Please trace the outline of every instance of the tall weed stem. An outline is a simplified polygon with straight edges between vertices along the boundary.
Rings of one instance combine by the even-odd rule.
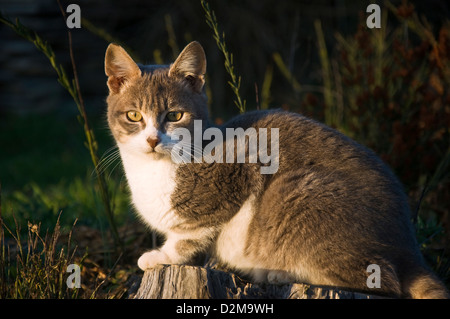
[[[228,51],[226,46],[225,37],[225,33],[220,34],[217,19],[214,12],[210,7],[208,2],[204,0],[201,0],[201,4],[205,12],[206,23],[213,30],[214,34],[213,36],[216,42],[219,49],[224,55],[225,63],[224,61],[225,68],[231,79],[232,80],[228,82],[232,90],[236,97],[235,103],[241,113],[244,113],[246,109],[246,100],[241,98],[239,91],[241,83],[241,77],[236,75],[234,71],[233,58],[233,54]]]
[[[85,144],[89,151],[92,162],[96,170],[98,170],[99,159],[97,154],[98,148],[98,144],[93,131],[90,126],[80,90],[76,67],[73,55],[71,35],[69,30],[69,37],[70,53],[74,76],[73,80],[69,78],[63,66],[57,63],[56,56],[51,46],[38,35],[37,33],[21,24],[18,18],[15,23],[3,16],[0,11],[0,22],[8,26],[19,35],[35,45],[37,49],[43,53],[48,59],[52,67],[56,71],[58,78],[58,82],[66,89],[73,99],[77,106],[79,113],[78,119],[83,127],[86,139]],[[117,229],[114,219],[111,196],[106,183],[104,175],[97,172],[97,180],[100,191],[102,202],[105,210],[105,214],[108,220],[113,238],[117,247],[122,247],[121,241]]]

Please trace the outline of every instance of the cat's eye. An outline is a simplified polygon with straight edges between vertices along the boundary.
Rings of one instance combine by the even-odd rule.
[[[168,113],[167,113],[166,117],[168,121],[175,122],[179,121],[182,117],[183,116],[183,112],[173,111]]]
[[[134,111],[128,111],[126,115],[128,120],[134,122],[138,122],[142,120],[142,116],[141,113]]]

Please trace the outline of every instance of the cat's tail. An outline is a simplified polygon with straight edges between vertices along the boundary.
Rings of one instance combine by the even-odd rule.
[[[414,299],[450,299],[450,295],[448,291],[442,282],[429,270],[423,267],[412,269],[409,273],[404,279],[402,287],[403,293],[407,296]]]

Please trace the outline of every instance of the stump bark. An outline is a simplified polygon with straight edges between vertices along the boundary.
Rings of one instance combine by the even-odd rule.
[[[264,299],[367,299],[378,299],[383,297],[356,292],[348,291],[332,287],[325,287],[315,286],[299,283],[281,285],[267,284],[254,284],[241,279],[235,274],[214,269],[195,266],[179,265],[160,265],[152,269],[145,271],[139,288],[134,298],[137,299]]]

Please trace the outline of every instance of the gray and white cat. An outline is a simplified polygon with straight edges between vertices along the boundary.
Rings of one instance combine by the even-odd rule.
[[[407,198],[395,176],[374,153],[334,130],[298,114],[280,111],[257,111],[239,115],[220,128],[224,132],[229,128],[274,128],[278,129],[279,152],[278,169],[275,174],[261,174],[260,169],[265,163],[258,161],[254,163],[185,163],[172,160],[173,149],[178,140],[174,136],[177,129],[186,128],[194,134],[194,120],[202,120],[204,130],[209,127],[206,99],[203,89],[206,64],[204,51],[198,42],[191,42],[180,54],[174,63],[168,66],[146,66],[136,64],[121,46],[111,44],[106,51],[105,70],[108,79],[108,123],[118,146],[135,207],[144,222],[167,237],[161,248],[144,253],[138,260],[139,267],[144,270],[159,264],[187,264],[199,253],[209,252],[221,262],[241,273],[251,276],[255,282],[302,282],[319,285],[327,285],[400,297],[425,298],[448,298],[445,287],[426,266],[416,243]],[[368,266],[373,264],[380,266],[380,288],[372,289],[367,286]],[[192,153],[203,151],[197,147]]]

